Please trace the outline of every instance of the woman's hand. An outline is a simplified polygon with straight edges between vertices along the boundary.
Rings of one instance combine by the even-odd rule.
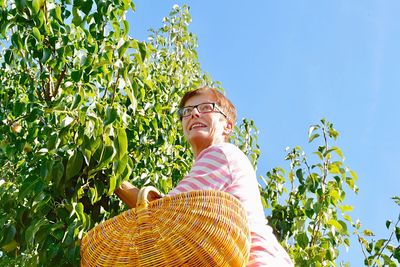
[[[149,202],[162,198],[162,196],[156,192],[152,191],[148,194],[147,198]]]
[[[123,181],[121,184],[114,192],[129,208],[136,208],[138,194],[140,190],[127,181]],[[162,196],[153,191],[152,191],[148,194],[147,198],[150,202],[157,199],[161,198]]]

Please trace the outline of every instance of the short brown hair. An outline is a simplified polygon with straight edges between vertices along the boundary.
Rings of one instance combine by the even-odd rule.
[[[227,97],[217,90],[218,89],[207,87],[200,87],[200,88],[190,91],[186,92],[182,98],[180,102],[179,107],[180,108],[184,107],[185,103],[192,97],[197,95],[201,95],[206,93],[210,93],[212,95],[216,98],[216,103],[222,110],[226,115],[228,120],[234,125],[235,125],[237,116],[235,107]]]

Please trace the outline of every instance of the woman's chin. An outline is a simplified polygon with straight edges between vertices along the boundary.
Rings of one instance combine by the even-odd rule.
[[[189,143],[193,145],[191,146],[196,146],[200,145],[202,146],[207,143],[211,143],[211,139],[209,135],[205,133],[197,132],[192,134],[189,137]]]
[[[198,133],[194,133],[189,136],[189,139],[192,141],[190,142],[194,141],[197,142],[201,141],[200,142],[209,138],[208,137],[206,134],[204,134],[197,132]]]

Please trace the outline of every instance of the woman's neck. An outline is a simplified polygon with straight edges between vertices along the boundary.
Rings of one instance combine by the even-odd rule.
[[[225,142],[224,140],[220,140],[217,142],[212,142],[207,144],[199,145],[201,144],[195,145],[191,145],[195,160],[201,153],[201,152],[211,146],[222,143],[226,143]]]

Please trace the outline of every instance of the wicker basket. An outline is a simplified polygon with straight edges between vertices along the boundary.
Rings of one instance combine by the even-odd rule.
[[[146,187],[139,192],[137,207],[127,211],[98,225],[89,231],[82,241],[81,246],[81,266],[117,266],[121,265],[159,267],[157,266],[247,266],[250,248],[250,236],[246,214],[240,202],[234,197],[225,192],[206,190],[183,193],[172,196],[167,196],[151,202],[147,202],[147,194],[156,188]]]

